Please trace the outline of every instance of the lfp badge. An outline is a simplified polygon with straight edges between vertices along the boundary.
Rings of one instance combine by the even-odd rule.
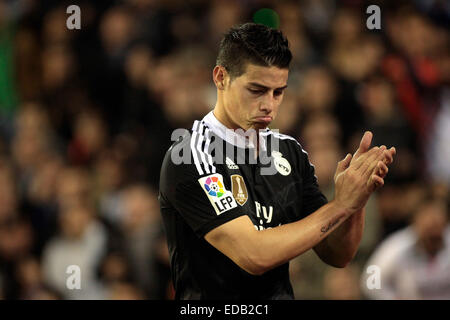
[[[218,177],[214,176],[210,177],[208,177],[205,182],[204,187],[210,196],[212,196],[220,198],[224,193],[224,189],[223,184],[219,179]]]
[[[219,215],[238,206],[230,191],[226,190],[223,182],[223,178],[221,174],[216,173],[211,175],[198,179],[199,182],[207,196],[209,200],[217,215]]]

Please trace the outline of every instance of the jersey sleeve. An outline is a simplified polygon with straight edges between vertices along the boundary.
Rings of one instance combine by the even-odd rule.
[[[200,173],[198,169],[198,163],[186,164],[174,164],[170,159],[170,153],[164,161],[162,171],[160,186],[160,194],[164,199],[166,203],[174,207],[183,220],[191,227],[198,237],[202,237],[211,230],[221,225],[238,217],[246,214],[246,209],[238,204],[231,193],[231,188],[230,178],[221,165],[202,165],[203,171]]]
[[[314,165],[310,161],[307,152],[301,148],[301,159],[303,188],[302,211],[303,216],[305,217],[310,214],[317,210],[328,202],[327,198],[325,196],[319,188],[318,182],[315,173]]]

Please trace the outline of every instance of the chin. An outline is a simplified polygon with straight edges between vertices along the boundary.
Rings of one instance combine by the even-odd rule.
[[[257,122],[259,123],[254,123],[252,127],[253,128],[257,130],[261,129],[265,129],[269,126],[270,122]]]

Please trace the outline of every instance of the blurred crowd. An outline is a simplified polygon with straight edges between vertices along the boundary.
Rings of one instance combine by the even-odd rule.
[[[368,203],[364,237],[354,262],[344,269],[329,268],[310,251],[291,262],[292,281],[297,299],[450,298],[450,232],[448,227],[450,182],[450,52],[449,32],[450,2],[436,0],[399,1],[325,0],[279,1],[249,0],[164,0],[74,1],[0,0],[0,299],[173,299],[167,249],[157,199],[161,161],[171,142],[171,132],[177,128],[190,128],[194,119],[200,119],[215,105],[216,93],[212,73],[221,35],[233,25],[251,21],[259,8],[271,8],[279,17],[279,27],[288,38],[293,55],[288,86],[278,117],[271,126],[298,139],[314,164],[320,187],[330,200],[333,196],[333,177],[337,162],[348,152],[354,152],[365,130],[374,132],[374,145],[396,146],[397,155],[384,186]],[[389,278],[382,279],[382,288],[376,292],[365,288],[367,264],[381,264],[391,260]],[[365,7],[377,3],[381,9],[381,30],[367,30]],[[75,3],[81,8],[81,30],[68,30],[66,7]],[[69,290],[66,285],[68,265],[78,265],[81,271],[81,289]],[[403,270],[409,270],[408,287],[398,285]],[[396,254],[386,253],[386,245]],[[392,271],[392,263],[401,270]]]

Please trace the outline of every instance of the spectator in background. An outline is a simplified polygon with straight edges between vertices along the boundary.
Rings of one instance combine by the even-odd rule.
[[[93,210],[87,207],[78,205],[62,208],[59,218],[61,232],[54,238],[50,240],[44,249],[42,260],[42,264],[45,281],[62,293],[65,299],[105,299],[105,290],[97,278],[97,270],[99,267],[101,259],[106,253],[107,243],[107,236],[105,227],[98,221]],[[67,275],[66,270],[69,265],[78,266],[82,272],[81,275],[81,290],[70,290],[66,287]]]
[[[160,218],[156,192],[143,185],[131,185],[124,190],[121,195],[121,202],[120,206],[122,209],[120,220],[120,228],[123,235],[125,251],[129,257],[130,267],[137,283],[146,296],[152,299],[158,298],[159,283],[155,260],[156,252],[157,239],[162,228]]]
[[[121,188],[126,184],[125,169],[122,162],[114,152],[110,150],[104,150],[96,159],[94,173],[95,171],[94,180],[94,193],[102,218],[110,224],[117,226],[121,215],[119,203],[120,203],[120,194]]]
[[[1,222],[0,227],[0,273],[3,277],[3,291],[5,298],[11,298],[16,299],[20,297],[20,292],[19,285],[16,273],[16,266],[19,261],[31,251],[34,240],[33,238],[34,232],[28,220],[25,218],[15,215],[6,220]]]
[[[395,50],[386,55],[382,61],[381,68],[384,73],[394,84],[398,99],[403,112],[410,126],[414,131],[417,137],[417,144],[422,154],[424,149],[429,143],[435,117],[439,108],[438,93],[443,79],[447,76],[439,70],[440,60],[448,45],[448,34],[440,27],[431,23],[429,19],[411,7],[405,7],[387,16],[387,34]]]
[[[433,181],[437,183],[450,184],[450,104],[450,88],[448,87],[442,91],[440,109],[437,115],[431,135],[430,142],[426,149],[427,171]],[[448,59],[450,64],[450,58],[446,58]]]
[[[317,55],[308,38],[304,22],[304,14],[301,7],[294,1],[282,1],[275,4],[275,11],[279,14],[280,28],[289,40],[290,45],[290,49],[293,53],[292,67],[291,68],[292,72],[290,78],[296,80],[301,74],[303,69],[315,61]]]
[[[78,114],[74,120],[73,137],[68,146],[68,157],[70,162],[75,165],[83,165],[93,161],[106,145],[108,137],[107,136],[106,128],[100,115],[94,111],[86,111]]]
[[[448,208],[446,203],[428,197],[417,208],[410,226],[391,235],[381,243],[367,263],[367,266],[375,265],[380,268],[381,288],[370,290],[367,285],[367,278],[369,274],[363,272],[361,280],[361,287],[365,295],[371,299],[450,299],[450,228],[448,224]]]
[[[63,298],[57,291],[49,287],[43,280],[41,266],[38,260],[35,257],[29,256],[25,257],[18,262],[16,272],[16,276],[20,289],[18,298],[28,300],[55,300]]]
[[[240,23],[244,18],[246,16],[244,11],[246,8],[239,3],[241,2],[234,0],[229,1],[219,0],[214,0],[207,15],[207,22],[208,26],[209,34],[207,38],[211,49],[216,50],[217,47],[222,37],[230,27]]]
[[[378,214],[381,224],[381,238],[385,238],[390,234],[403,228],[407,227],[416,208],[424,199],[427,191],[424,182],[420,180],[414,180],[390,185],[384,190],[379,192],[377,200],[378,210]]]
[[[138,300],[150,297],[143,292],[143,285],[136,285],[139,283],[135,276],[132,275],[133,271],[130,265],[129,259],[127,259],[125,254],[118,252],[110,252],[103,260],[100,267],[100,279],[107,289],[107,294],[104,299],[131,300]]]
[[[393,166],[391,172],[392,176],[391,179],[395,179],[399,181],[405,181],[415,177],[419,162],[415,161],[417,153],[415,149],[415,138],[414,133],[408,126],[403,113],[399,107],[395,97],[394,89],[389,80],[382,76],[375,75],[370,77],[362,83],[358,91],[358,99],[362,109],[366,125],[376,136],[375,141],[381,144],[394,145],[398,146],[399,161]]]
[[[115,300],[140,300],[144,299],[145,296],[143,294],[141,290],[134,285],[130,283],[122,282],[117,282],[112,285],[110,289],[110,293],[106,298],[106,299]]]
[[[17,216],[18,212],[19,201],[17,193],[17,184],[15,180],[15,176],[13,168],[11,163],[5,159],[0,159],[0,223],[5,224],[11,219],[13,219]]]
[[[327,68],[317,66],[308,69],[304,72],[299,89],[298,96],[303,113],[308,114],[318,113],[322,112],[333,113],[335,108],[337,91],[337,86],[335,78]]]

